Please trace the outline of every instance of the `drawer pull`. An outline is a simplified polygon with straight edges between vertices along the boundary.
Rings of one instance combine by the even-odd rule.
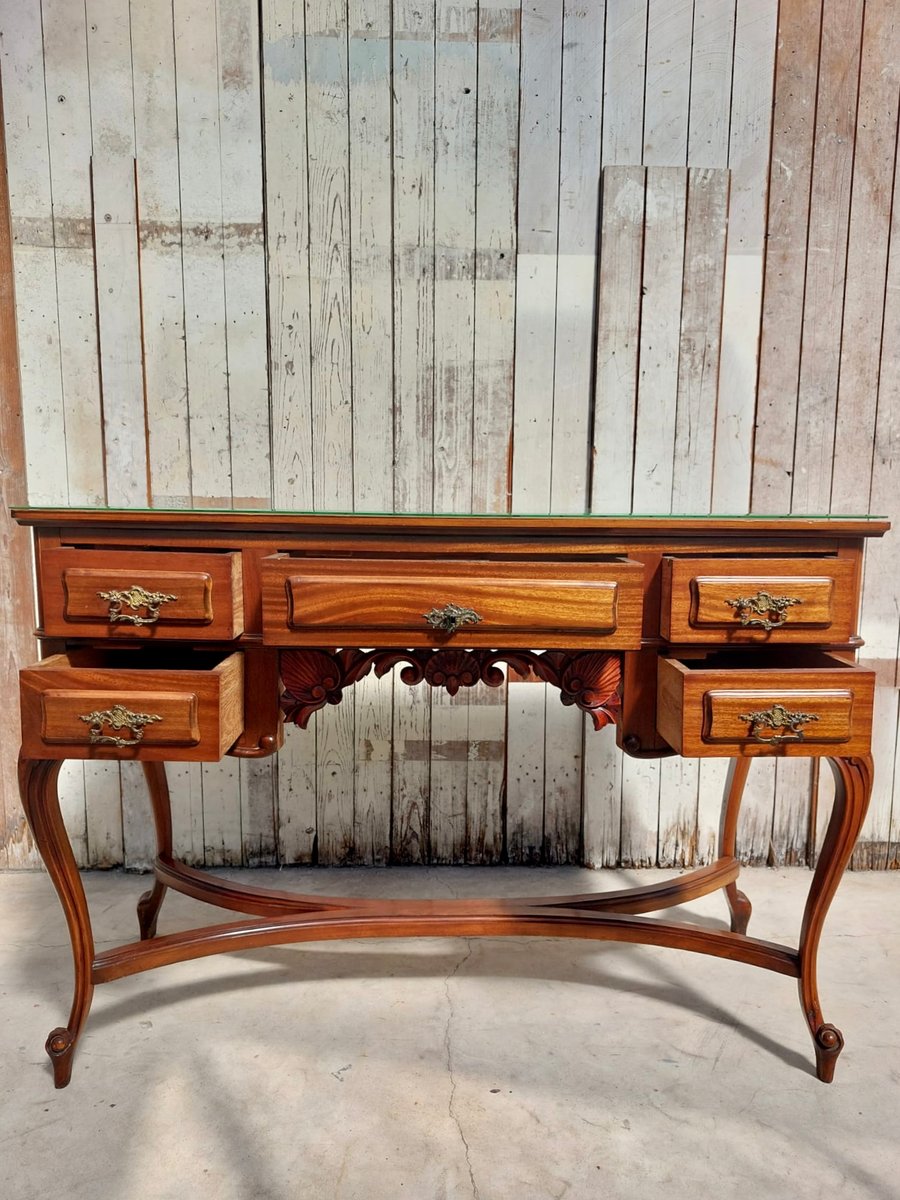
[[[134,584],[124,590],[97,591],[98,597],[109,602],[108,619],[109,623],[123,622],[139,626],[154,624],[159,620],[161,604],[179,600],[177,595],[158,592],[149,592],[139,585]],[[123,605],[134,610],[144,608],[148,611],[146,616],[121,612]]]
[[[762,628],[768,632],[785,624],[787,617],[787,607],[803,603],[799,598],[784,596],[774,596],[764,591],[760,591],[753,597],[740,597],[723,601],[734,609],[740,617],[741,626]]]
[[[482,618],[474,610],[462,607],[453,603],[449,603],[440,608],[434,608],[427,613],[422,614],[427,622],[435,629],[450,635],[466,624],[475,624],[481,622]]]
[[[757,711],[746,714],[740,714],[740,719],[751,724],[750,735],[756,742],[771,743],[798,742],[803,741],[804,733],[802,726],[810,722],[819,720],[818,715],[797,711],[790,711],[779,703],[775,703],[767,710]],[[773,736],[763,736],[762,730],[774,730]]]
[[[90,726],[90,743],[126,747],[135,746],[141,742],[145,725],[162,721],[162,717],[158,715],[132,712],[117,702],[108,710],[96,710],[88,714],[79,714],[80,719]],[[131,739],[102,734],[104,724],[115,730],[127,729],[134,735]]]

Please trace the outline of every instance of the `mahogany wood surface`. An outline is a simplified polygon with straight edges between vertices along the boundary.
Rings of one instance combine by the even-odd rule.
[[[406,646],[432,646],[437,635],[426,619],[426,613],[452,603],[472,612],[475,619],[454,632],[439,632],[438,643],[471,646],[529,646],[546,635],[579,639],[573,644],[636,648],[640,645],[643,566],[639,563],[600,560],[567,562],[400,561],[277,557],[263,562],[263,641],[276,645],[319,645],[326,630],[330,638]]]
[[[667,557],[663,562],[661,628],[664,637],[674,642],[691,643],[725,642],[735,644],[818,643],[826,637],[844,641],[854,632],[856,617],[853,561],[840,558],[771,558],[748,564],[747,559],[687,559]],[[768,630],[759,624],[742,624],[742,619],[752,615],[732,602],[739,598],[751,599],[763,594],[789,599],[790,603],[784,610],[782,625]]]
[[[243,631],[243,599],[240,554],[153,553],[148,551],[100,550],[61,548],[46,550],[41,578],[46,582],[43,591],[43,627],[48,636],[88,638],[99,637],[120,640],[151,639],[231,640]],[[102,595],[117,591],[127,592],[136,586],[171,597],[160,605],[157,619],[147,618],[147,607],[123,608],[119,620],[109,622],[110,600]]]
[[[820,654],[817,666],[801,660],[784,651],[775,665],[759,667],[748,654],[745,663],[735,664],[733,655],[727,666],[715,654],[701,660],[660,656],[658,664],[657,726],[665,738],[680,753],[687,756],[719,756],[737,753],[742,755],[817,756],[839,753],[857,755],[869,752],[875,680],[874,672],[842,661],[835,655]],[[800,717],[799,734],[784,728],[762,728],[759,736],[772,740],[762,741],[753,737],[754,723],[746,718],[754,712],[771,711],[776,704]]]
[[[566,936],[663,945],[731,959],[797,978],[820,1078],[830,1082],[844,1036],[823,1017],[817,986],[817,953],[826,914],[861,827],[871,789],[872,673],[854,666],[862,539],[886,531],[882,520],[789,518],[440,517],[31,509],[16,514],[35,528],[40,630],[53,656],[21,670],[24,737],[19,777],[26,816],[66,914],[76,968],[70,1020],[47,1039],[57,1087],[66,1086],[95,985],[177,961],[276,943],[364,937],[459,936]],[[731,757],[715,863],[662,883],[601,894],[461,900],[372,900],[275,891],[213,877],[175,857],[165,762],[270,755],[282,743],[284,718],[302,725],[367,675],[397,668],[405,680],[455,692],[480,682],[499,687],[506,668],[549,682],[600,726],[613,721],[625,752],[646,758],[674,753]],[[746,936],[751,904],[737,886],[736,830],[751,757],[829,756],[838,782],[830,826],[812,881],[797,948]],[[60,813],[56,782],[64,758],[136,759],[144,765],[157,839],[154,882],[138,903],[139,940],[95,954],[89,912]],[[176,593],[173,577],[182,573],[193,609],[123,630],[95,600],[124,563],[123,584]],[[168,888],[251,918],[160,936],[157,921]],[[729,930],[646,916],[723,889],[730,916]],[[745,590],[762,623],[736,638]],[[452,603],[469,615],[457,628],[440,628]],[[796,589],[790,603],[774,603],[787,580]],[[117,705],[126,710],[124,734],[116,734]],[[424,618],[432,607],[437,613],[435,629]]]

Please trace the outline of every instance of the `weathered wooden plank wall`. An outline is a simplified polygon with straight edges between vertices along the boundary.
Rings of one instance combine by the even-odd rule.
[[[900,87],[900,22],[888,0],[492,0],[143,0],[25,0],[3,12],[0,32],[28,493],[33,502],[444,511],[883,512],[896,508],[900,446],[900,230],[893,208]],[[311,732],[290,731],[279,761],[172,768],[176,841],[188,861],[215,863],[493,861],[688,865],[712,857],[724,764],[623,759],[609,731],[594,735],[542,685],[517,681],[452,699],[391,681],[367,680],[341,708],[319,714]],[[879,675],[876,794],[856,866],[895,867],[900,859],[897,650],[900,540],[894,535],[868,552],[862,629]],[[794,762],[754,766],[744,807],[739,850],[752,862],[813,861],[829,803],[830,775]],[[65,813],[82,863],[142,866],[151,855],[151,826],[134,771],[90,764],[66,768]],[[32,862],[8,775],[4,773],[2,867]],[[9,646],[25,632],[13,598],[0,595]],[[15,421],[15,385],[4,375],[4,422]]]

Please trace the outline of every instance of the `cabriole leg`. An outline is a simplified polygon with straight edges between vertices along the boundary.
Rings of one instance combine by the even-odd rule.
[[[862,826],[871,794],[873,771],[872,758],[867,756],[858,758],[835,758],[829,760],[836,777],[836,794],[823,848],[819,858],[805,906],[799,946],[800,964],[799,990],[801,1003],[815,1045],[817,1077],[824,1082],[832,1082],[836,1062],[845,1042],[840,1030],[823,1020],[817,987],[817,951],[825,918]]]
[[[170,798],[164,764],[159,762],[144,762],[143,767],[148,787],[156,833],[158,856],[172,857],[172,828]],[[168,887],[157,878],[150,890],[142,894],[138,901],[137,912],[141,940],[151,939],[156,936],[158,915]]]
[[[719,850],[720,857],[735,857],[737,828],[740,805],[751,761],[749,757],[731,759],[724,796],[720,829]],[[725,886],[726,897],[731,917],[731,932],[746,934],[752,908],[749,899],[737,886],[734,881]]]
[[[90,917],[79,873],[60,811],[57,783],[61,762],[56,760],[19,759],[19,780],[23,807],[38,849],[61,902],[69,929],[74,965],[74,996],[67,1026],[55,1029],[47,1036],[46,1049],[53,1066],[55,1087],[62,1088],[69,1084],[76,1045],[89,1011],[93,992],[92,977],[94,950]]]

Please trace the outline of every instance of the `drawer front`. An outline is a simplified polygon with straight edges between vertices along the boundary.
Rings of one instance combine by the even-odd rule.
[[[217,761],[240,735],[243,727],[243,655],[235,653],[197,669],[138,667],[130,655],[127,665],[115,665],[115,657],[87,651],[53,656],[20,672],[24,753],[30,757]]]
[[[661,658],[658,665],[657,728],[666,741],[682,754],[693,756],[758,755],[817,756],[831,754],[857,755],[869,753],[875,674],[823,653],[815,655],[815,662],[771,667],[716,668],[716,655],[711,655],[708,663]]]
[[[853,691],[846,689],[791,690],[787,687],[770,687],[753,690],[730,688],[712,689],[704,693],[702,735],[705,742],[739,746],[747,742],[770,743],[773,747],[791,742],[846,744],[850,740],[852,725]]]
[[[353,644],[420,646],[454,643],[475,647],[494,646],[514,647],[553,644],[562,638],[569,648],[598,645],[633,649],[640,646],[643,566],[628,561],[567,563],[426,561],[403,563],[372,560],[305,559],[276,556],[265,562],[263,577],[263,641],[279,645],[339,644],[344,637]]]
[[[682,559],[671,557],[663,562],[661,629],[663,638],[676,643],[804,643],[848,641],[854,631],[857,606],[856,563],[850,558],[786,559]]]
[[[41,591],[44,633],[51,636],[127,639],[151,639],[230,640],[240,635],[243,626],[240,554],[235,553],[213,554],[56,549],[45,552],[41,560]]]

